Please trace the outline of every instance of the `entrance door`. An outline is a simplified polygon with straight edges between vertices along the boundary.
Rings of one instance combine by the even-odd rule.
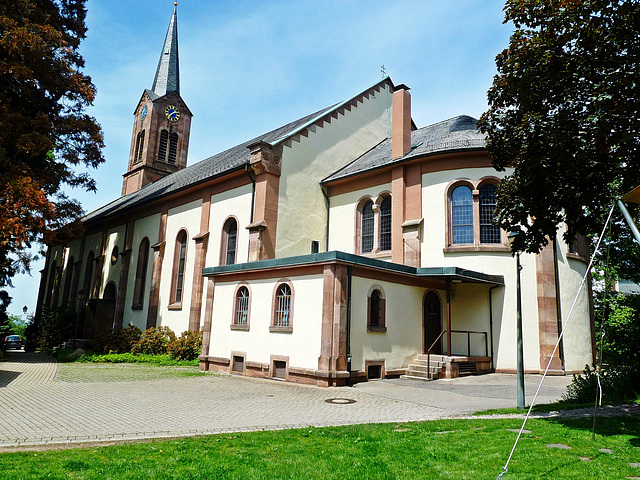
[[[428,292],[424,299],[423,311],[424,353],[426,353],[429,348],[440,334],[442,330],[441,303],[438,295],[434,292]],[[442,354],[442,338],[440,338],[431,351],[431,353],[438,354]]]

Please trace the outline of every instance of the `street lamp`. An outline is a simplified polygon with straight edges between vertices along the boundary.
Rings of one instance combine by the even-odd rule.
[[[522,314],[521,287],[521,277],[520,272],[522,268],[520,261],[520,252],[516,250],[515,254],[516,258],[517,288],[517,409],[525,409],[524,365],[523,354]],[[521,230],[518,229],[509,233],[508,237],[510,245],[512,245],[517,236],[521,234]]]

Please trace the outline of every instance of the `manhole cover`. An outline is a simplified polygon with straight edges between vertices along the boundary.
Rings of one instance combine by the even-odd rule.
[[[335,404],[351,404],[356,403],[356,400],[347,398],[331,398],[325,400],[326,403]]]

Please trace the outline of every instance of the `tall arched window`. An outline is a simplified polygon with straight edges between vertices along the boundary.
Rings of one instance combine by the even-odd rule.
[[[177,150],[178,142],[178,134],[174,132],[169,135],[169,147],[167,163],[174,164],[176,163]]]
[[[142,153],[144,145],[145,134],[145,130],[140,131],[137,136],[135,151],[134,152],[134,163],[136,163],[142,160]]]
[[[85,268],[85,273],[83,285],[84,294],[84,298],[88,299],[92,297],[93,289],[93,275],[94,253],[90,252],[87,257],[87,262]]]
[[[474,244],[473,223],[473,205],[472,192],[469,187],[463,185],[453,189],[451,200],[451,212],[452,218],[451,222],[452,228],[452,244]]]
[[[171,303],[181,303],[183,298],[184,277],[186,262],[187,240],[187,233],[185,230],[181,230],[176,237],[176,242],[174,254],[173,286]]]
[[[291,327],[291,289],[289,285],[285,283],[283,283],[278,286],[275,301],[275,305],[274,326],[279,327]]]
[[[74,268],[74,263],[75,261],[73,256],[71,256],[68,261],[66,270],[65,274],[65,278],[63,294],[62,303],[63,306],[67,306],[69,299]]]
[[[480,236],[480,243],[501,243],[501,232],[500,227],[492,224],[493,217],[496,206],[496,193],[497,187],[492,184],[485,184],[479,188]]]
[[[50,307],[54,307],[56,305],[52,305],[53,300],[53,296],[55,288],[55,283],[57,267],[55,260],[51,265],[49,275],[49,279],[47,287],[47,293],[46,297],[45,304]]]
[[[137,309],[142,308],[144,300],[146,281],[146,277],[148,264],[150,243],[148,238],[145,237],[140,244],[138,254],[134,290],[133,303],[132,308]]]
[[[237,239],[238,230],[237,226],[237,222],[235,218],[231,217],[226,220],[223,226],[221,252],[221,265],[231,265],[236,263]]]
[[[392,215],[391,206],[391,197],[386,195],[380,205],[380,231],[379,235],[380,241],[380,251],[386,251],[391,250],[391,221]]]
[[[384,294],[381,287],[375,284],[370,290],[367,300],[368,301],[367,308],[367,330],[374,332],[386,332],[385,321],[385,303]]]
[[[373,202],[369,201],[362,206],[361,223],[361,247],[362,253],[367,253],[373,251],[374,239],[374,219]]]
[[[167,147],[169,135],[168,130],[162,129],[160,133],[160,137],[158,151],[158,160],[164,162],[166,161]]]
[[[247,287],[243,286],[238,289],[236,296],[236,304],[234,320],[234,325],[248,325],[249,305],[249,291]]]

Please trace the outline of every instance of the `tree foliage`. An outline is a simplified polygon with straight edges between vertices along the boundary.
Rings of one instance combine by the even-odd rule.
[[[638,152],[640,141],[640,72],[638,67],[640,63],[640,2],[636,0],[507,0],[505,8],[505,22],[513,22],[515,28],[509,46],[495,58],[498,72],[488,93],[489,110],[480,117],[479,128],[488,135],[487,148],[498,171],[510,167],[515,170],[504,179],[499,189],[496,213],[497,220],[504,229],[511,230],[521,225],[526,227],[514,245],[514,249],[538,252],[554,235],[560,223],[566,221],[568,228],[564,238],[569,242],[578,234],[590,234],[598,231],[614,199],[640,184],[640,156]]]
[[[64,235],[68,230],[59,228],[78,217],[82,210],[78,202],[69,198],[63,191],[65,187],[77,187],[95,191],[95,182],[82,167],[97,167],[102,161],[103,138],[99,125],[84,110],[94,101],[95,89],[90,78],[82,72],[84,61],[77,48],[86,33],[84,0],[3,0],[0,4],[0,288],[9,285],[14,274],[28,269],[30,258],[26,251],[33,241],[52,241],[53,232]]]

